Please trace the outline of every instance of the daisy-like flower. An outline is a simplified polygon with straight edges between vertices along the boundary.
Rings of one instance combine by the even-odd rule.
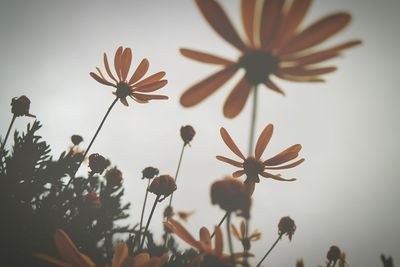
[[[62,267],[96,267],[96,264],[86,255],[80,252],[68,235],[63,230],[57,229],[54,235],[54,241],[57,249],[62,259],[61,260],[45,254],[39,253],[34,253],[34,257]],[[113,258],[110,267],[117,267],[127,266],[134,267],[162,267],[168,260],[168,256],[154,257],[151,258],[148,253],[141,253],[135,256],[128,256],[128,246],[124,243],[120,243],[115,250]]]
[[[245,249],[246,250],[250,250],[251,246],[251,242],[259,240],[261,237],[261,232],[257,231],[259,230],[254,230],[247,238],[246,235],[246,229],[245,222],[246,221],[242,220],[240,226],[240,232],[238,229],[234,224],[231,224],[231,232],[234,237],[239,241],[240,241]]]
[[[142,79],[148,70],[149,66],[149,62],[147,59],[143,59],[128,80],[128,74],[130,69],[132,58],[132,52],[130,48],[123,48],[121,45],[117,50],[114,57],[114,66],[116,75],[112,73],[108,61],[107,56],[104,52],[104,67],[110,79],[106,78],[98,67],[96,69],[98,73],[90,72],[90,75],[98,82],[102,84],[116,88],[116,91],[112,93],[117,96],[122,104],[126,106],[129,105],[126,98],[128,96],[138,103],[146,103],[151,100],[160,99],[168,99],[168,96],[161,95],[147,94],[160,89],[167,84],[167,80],[163,79],[166,73],[161,71]]]
[[[209,24],[222,38],[240,51],[242,55],[236,60],[230,60],[214,55],[189,49],[180,49],[181,54],[191,59],[205,63],[223,66],[221,70],[194,85],[183,94],[180,100],[183,106],[189,107],[197,104],[213,93],[232,77],[240,69],[244,69],[245,74],[228,96],[223,109],[225,117],[233,118],[241,112],[252,89],[261,84],[278,93],[284,95],[283,91],[270,77],[274,76],[288,81],[301,82],[323,82],[321,75],[333,72],[337,69],[333,66],[323,67],[318,64],[338,56],[342,50],[355,46],[362,42],[356,40],[347,42],[330,48],[316,49],[318,45],[343,29],[351,21],[351,15],[342,12],[329,15],[322,18],[305,28],[299,27],[311,4],[312,0],[296,1],[274,0],[265,0],[259,15],[257,8],[258,0],[241,0],[241,14],[246,40],[240,37],[222,8],[215,0],[196,0],[198,7]]]
[[[231,175],[236,178],[246,174],[247,177],[245,181],[252,189],[255,183],[261,182],[259,176],[260,176],[280,181],[293,181],[297,179],[293,178],[287,179],[278,174],[273,174],[268,171],[271,170],[280,170],[292,168],[300,164],[304,161],[304,158],[298,160],[287,164],[290,161],[297,158],[298,154],[301,149],[301,145],[299,143],[288,148],[276,155],[264,161],[261,158],[273,134],[273,124],[268,124],[264,129],[258,139],[255,150],[255,155],[246,158],[236,145],[227,131],[223,128],[220,129],[220,133],[223,140],[230,150],[240,158],[242,162],[237,161],[221,156],[215,157],[219,160],[240,168],[240,170],[236,171]]]

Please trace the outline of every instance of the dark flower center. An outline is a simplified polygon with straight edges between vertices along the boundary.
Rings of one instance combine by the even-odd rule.
[[[262,162],[258,160],[253,157],[248,157],[248,158],[244,160],[243,167],[244,170],[246,175],[247,175],[247,179],[249,179],[257,183],[260,181],[259,176],[259,174],[263,173],[264,169],[264,166]]]
[[[121,98],[125,98],[130,95],[132,90],[126,82],[121,82],[117,84],[117,88],[116,93],[117,97]]]
[[[279,62],[278,58],[274,56],[269,53],[255,50],[245,53],[239,60],[239,66],[245,69],[246,72],[245,77],[251,84],[256,85],[265,82],[266,78],[272,73],[276,72],[278,68]]]

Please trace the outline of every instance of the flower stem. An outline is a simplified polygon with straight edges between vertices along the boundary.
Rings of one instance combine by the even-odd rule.
[[[218,225],[218,227],[222,227],[221,226],[225,220],[228,216],[229,212],[227,212],[221,220]],[[214,231],[211,236],[212,239],[215,235],[215,231]]]
[[[231,221],[231,213],[229,212],[227,212],[227,216],[226,225],[229,248],[230,254],[230,258],[232,266],[235,266],[235,259],[233,249],[231,233],[230,229]]]
[[[277,239],[271,247],[264,256],[261,260],[256,266],[257,267],[259,267],[261,264],[266,258],[273,249],[281,239],[282,235],[283,234],[280,234]]]
[[[150,179],[148,179],[148,186],[147,184],[144,200],[141,214],[139,231],[141,231],[143,224],[143,219],[146,205],[148,194],[148,190],[150,183]],[[139,244],[140,242],[140,237],[139,239]]]
[[[146,234],[151,220],[155,210],[157,203],[158,203],[161,196],[162,195],[157,195],[156,199],[155,200],[151,211],[147,222],[146,225],[143,235],[143,237],[141,241],[140,247],[139,251],[140,250],[142,249],[146,238]]]
[[[175,175],[175,184],[177,181],[179,172],[182,161],[183,156],[185,147],[186,147],[186,146],[185,142],[182,147],[179,160],[177,168]],[[173,198],[174,193],[172,193],[169,200],[169,206],[171,206]]]
[[[87,148],[80,162],[74,172],[69,181],[66,185],[64,190],[66,190],[69,186],[75,177],[76,174],[86,157],[90,149],[102,127],[104,123],[110,112],[116,103],[119,99],[117,96],[108,109],[99,126]]]
[[[249,140],[248,155],[251,156],[252,154],[253,149],[254,145],[254,135],[256,122],[257,112],[257,87],[254,88],[253,97],[252,110],[251,119]]]
[[[3,151],[7,140],[11,131],[12,127],[17,116],[15,115],[13,115],[13,116],[8,129],[4,140],[2,144],[1,145],[0,156],[4,155],[3,154]]]

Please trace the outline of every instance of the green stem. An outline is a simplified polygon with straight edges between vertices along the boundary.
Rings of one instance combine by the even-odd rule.
[[[140,222],[140,226],[139,231],[141,231],[143,224],[143,219],[146,205],[147,201],[148,194],[148,190],[150,183],[150,179],[148,179],[148,185],[147,185],[144,199],[141,215]],[[139,239],[139,244],[140,242],[140,237]]]
[[[225,220],[228,216],[229,212],[226,212],[224,216],[221,220],[218,225],[218,227],[222,227],[221,226]],[[215,235],[215,229],[211,236],[211,240]]]
[[[86,157],[90,149],[102,127],[106,119],[114,106],[119,99],[117,96],[110,106],[107,111],[95,133],[95,135],[94,135],[82,158],[76,169],[71,177],[69,181],[66,185],[64,190],[66,190],[69,186],[75,177],[76,174]]]
[[[146,234],[152,218],[157,204],[161,196],[162,195],[157,195],[157,196],[154,203],[151,211],[147,222],[146,225],[143,235],[143,237],[141,241],[140,248],[139,250],[142,250],[146,237]]]
[[[231,233],[230,229],[231,219],[231,214],[229,211],[227,214],[227,218],[226,225],[228,241],[230,254],[230,258],[232,266],[235,266],[235,259],[233,249]]]
[[[252,110],[251,119],[249,140],[248,155],[251,156],[252,154],[253,149],[254,145],[254,137],[256,121],[257,113],[257,87],[254,88],[253,97]]]
[[[177,181],[179,172],[182,161],[183,156],[185,147],[186,147],[186,146],[185,142],[182,147],[179,160],[175,176],[175,184]],[[169,206],[171,206],[173,198],[174,193],[172,193],[169,200]]]
[[[264,256],[261,260],[256,266],[257,267],[259,267],[261,264],[266,258],[273,249],[277,244],[280,240],[282,236],[282,234],[280,234],[277,239],[271,247]]]
[[[4,140],[2,144],[1,145],[0,156],[4,155],[3,154],[4,148],[7,140],[11,131],[13,125],[17,116],[15,115],[13,115],[13,116],[8,129]]]

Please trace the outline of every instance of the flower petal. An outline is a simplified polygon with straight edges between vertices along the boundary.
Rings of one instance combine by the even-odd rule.
[[[207,228],[203,227],[202,227],[199,232],[200,241],[204,244],[207,249],[211,249],[211,237],[209,232]]]
[[[146,58],[144,59],[143,59],[131,77],[128,83],[130,85],[136,82],[142,78],[146,73],[149,67],[149,62]]]
[[[114,67],[116,72],[119,79],[120,82],[121,80],[121,66],[122,56],[123,48],[121,45],[117,50],[114,57]]]
[[[245,224],[244,220],[242,220],[240,226],[240,227],[241,234],[244,238],[246,230],[245,228]]]
[[[197,104],[207,97],[213,93],[219,88],[228,80],[234,75],[237,69],[236,65],[232,65],[210,76],[194,85],[184,92],[180,99],[180,103],[185,107],[189,107]]]
[[[223,65],[230,65],[234,64],[234,62],[211,54],[197,51],[189,49],[181,48],[180,51],[181,54],[186,57],[200,62],[212,64]]]
[[[325,82],[325,80],[318,77],[302,77],[290,75],[282,73],[279,72],[279,73],[274,74],[278,77],[285,80],[296,82]]]
[[[124,81],[126,80],[130,67],[132,59],[132,52],[130,48],[125,48],[122,54],[121,59],[121,80]]]
[[[260,159],[266,148],[272,136],[273,132],[273,126],[272,124],[268,124],[264,129],[258,138],[255,150],[255,157],[257,160]]]
[[[90,72],[90,76],[96,80],[96,81],[100,83],[108,86],[112,86],[115,87],[115,85],[110,82],[107,82],[109,81],[103,79],[96,74],[97,73]]]
[[[129,106],[129,103],[128,103],[126,98],[120,98],[120,102],[127,107]]]
[[[237,116],[242,110],[249,96],[250,92],[253,87],[253,85],[249,83],[245,77],[243,77],[234,88],[229,95],[227,99],[224,104],[223,110],[224,114],[225,117],[229,118],[233,118]]]
[[[239,149],[234,142],[229,134],[226,130],[225,128],[221,127],[220,130],[220,134],[223,140],[230,150],[234,153],[239,157],[244,160],[245,158]]]
[[[282,9],[285,1],[283,0],[265,0],[263,6],[261,15],[260,36],[261,44],[262,48],[268,48],[271,44],[272,38],[277,27],[280,19]]]
[[[242,239],[235,225],[233,224],[231,224],[231,232],[232,234],[237,240],[241,241]]]
[[[220,228],[221,227],[215,226],[215,244],[215,248],[214,248],[217,254],[217,255],[221,255],[223,251],[223,243],[222,232]]]
[[[229,19],[221,7],[216,1],[212,0],[196,0],[197,5],[205,18],[211,26],[221,37],[234,46],[240,50],[243,51],[247,49],[245,45],[235,30]]]
[[[149,254],[145,252],[139,254],[134,257],[134,262],[133,266],[143,266],[143,265],[148,263],[150,260],[151,259]]]
[[[61,267],[72,267],[70,263],[65,262],[51,256],[41,253],[33,253],[33,257],[47,262]]]
[[[264,83],[268,88],[284,96],[285,96],[285,95],[284,91],[280,88],[273,82],[269,79],[271,78],[267,78]]]
[[[326,67],[322,68],[308,69],[301,66],[296,66],[298,67],[281,68],[280,71],[280,73],[287,74],[295,76],[305,76],[307,77],[320,75],[330,73],[335,71],[338,69],[335,67]]]
[[[297,166],[301,164],[305,159],[303,158],[301,159],[296,161],[292,163],[285,165],[273,167],[266,167],[265,169],[275,170],[286,169],[292,168]]]
[[[243,163],[241,163],[237,161],[227,158],[223,156],[216,156],[217,159],[224,162],[232,165],[236,167],[242,168],[243,167]]]
[[[112,260],[111,267],[121,267],[122,265],[122,264],[128,256],[128,248],[126,244],[125,243],[121,243],[119,244],[118,244],[114,252],[114,255]]]
[[[234,178],[238,178],[245,174],[245,171],[243,170],[237,170],[239,171],[235,171],[232,175]]]
[[[275,180],[281,181],[285,181],[289,182],[297,180],[295,179],[297,178],[293,178],[287,179],[283,178],[280,176],[271,174],[267,172],[264,172],[260,175],[266,178],[271,178]]]
[[[289,161],[297,157],[298,155],[298,153],[301,149],[302,148],[300,144],[295,144],[297,145],[294,145],[281,152],[275,156],[263,162],[264,165],[267,166],[275,166]]]
[[[110,69],[106,53],[104,53],[103,58],[104,64],[106,71],[110,78],[116,82],[117,84],[118,82],[116,78],[115,78]]]
[[[337,13],[323,18],[318,21],[310,26],[302,32],[287,43],[279,52],[282,55],[289,54],[312,47],[322,42],[328,38],[332,36],[341,30],[350,22],[351,18],[350,14],[344,13]]]
[[[255,22],[254,17],[255,19],[256,0],[242,0],[241,3],[241,7],[242,21],[244,29],[251,47],[254,47],[255,42],[254,37]]]
[[[161,80],[152,83],[146,84],[140,87],[134,89],[134,91],[141,92],[152,92],[157,90],[165,86],[168,82],[167,80]]]
[[[198,241],[194,239],[194,237],[178,222],[171,218],[168,220],[170,221],[164,222],[164,224],[169,230],[173,232],[180,238],[191,246],[197,249],[198,249],[201,247]]]
[[[298,58],[295,58],[288,62],[292,62],[295,64],[299,66],[304,66],[318,63],[331,59],[340,55],[338,52],[334,52],[328,51],[330,52],[322,51],[320,52],[314,53],[302,56]]]
[[[168,96],[163,95],[143,94],[138,93],[134,92],[130,94],[136,98],[143,101],[156,100],[163,100],[168,99]]]
[[[137,83],[133,84],[132,83],[132,87],[138,87],[152,83],[156,82],[160,80],[164,77],[166,73],[162,71],[157,73],[156,73],[148,77]]]

